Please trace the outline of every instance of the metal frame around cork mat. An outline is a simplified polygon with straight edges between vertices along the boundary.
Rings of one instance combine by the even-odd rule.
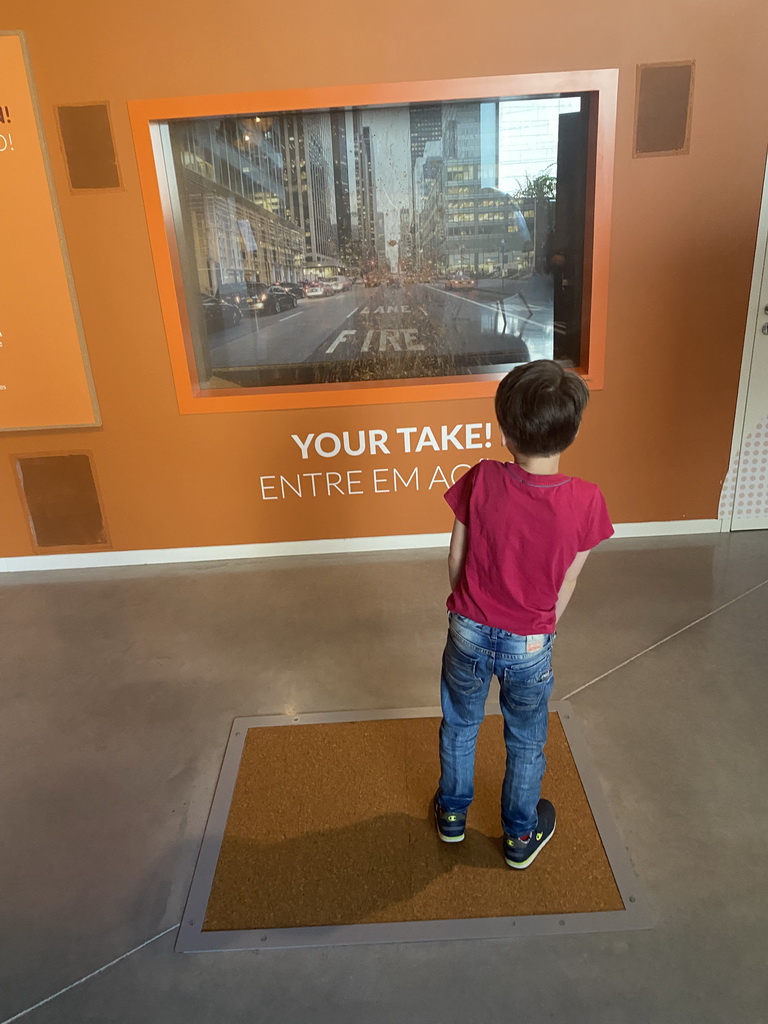
[[[551,702],[550,711],[558,715],[624,907],[623,910],[501,917],[242,930],[202,931],[239,769],[246,736],[251,728],[419,718],[440,718],[440,708],[420,708],[235,718],[231,731],[175,947],[177,952],[224,951],[422,941],[435,941],[632,930],[652,927],[650,909],[611,814],[590,755],[568,701]]]

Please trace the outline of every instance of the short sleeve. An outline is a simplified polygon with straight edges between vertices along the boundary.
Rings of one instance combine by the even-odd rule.
[[[469,469],[444,495],[446,501],[452,510],[455,516],[462,524],[467,525],[469,516],[469,504],[480,464],[479,463]]]
[[[614,529],[608,511],[604,496],[599,488],[595,487],[588,506],[586,521],[582,533],[582,537],[579,547],[579,551],[589,551],[613,535]]]

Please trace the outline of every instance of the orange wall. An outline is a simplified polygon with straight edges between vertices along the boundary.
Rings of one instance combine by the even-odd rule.
[[[126,106],[131,99],[367,82],[405,81],[609,67],[621,69],[605,390],[595,394],[585,426],[564,467],[601,483],[617,522],[714,517],[727,464],[768,130],[768,108],[764,103],[767,13],[761,1],[587,0],[570,4],[549,0],[513,9],[491,1],[431,3],[395,0],[383,6],[338,0],[329,9],[299,2],[287,11],[281,29],[260,47],[261,28],[276,18],[275,8],[238,0],[159,5],[143,0],[121,5],[78,0],[62,5],[4,0],[2,28],[26,30],[104,427],[94,430],[0,435],[0,556],[27,555],[33,551],[8,455],[89,448],[93,453],[110,533],[115,548],[148,548],[447,530],[451,525],[438,488],[417,493],[263,502],[257,484],[261,474],[388,466],[451,466],[466,461],[461,454],[302,461],[291,433],[481,421],[491,418],[491,403],[484,400],[323,410],[179,416],[173,389]],[[631,153],[636,63],[688,59],[697,60],[691,155],[633,161]],[[53,105],[109,100],[125,186],[122,192],[71,195],[57,139]]]

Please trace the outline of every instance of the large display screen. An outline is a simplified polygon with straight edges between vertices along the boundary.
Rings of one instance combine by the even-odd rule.
[[[2,204],[2,227],[0,231],[0,430],[13,430],[96,425],[99,421],[70,273],[34,101],[23,41],[18,33],[0,33],[0,200]]]
[[[159,286],[179,400],[184,412],[417,400],[491,394],[494,381],[517,364],[542,357],[556,358],[601,385],[617,75],[611,70],[487,79],[314,89],[280,93],[138,101],[130,105]]]

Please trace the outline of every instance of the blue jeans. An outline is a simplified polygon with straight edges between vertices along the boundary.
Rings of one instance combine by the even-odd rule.
[[[449,615],[449,630],[442,663],[441,696],[443,718],[440,729],[440,805],[447,811],[466,812],[473,800],[475,748],[492,677],[496,674],[500,683],[500,701],[507,754],[502,796],[502,826],[506,835],[523,836],[536,828],[537,809],[546,762],[543,751],[548,731],[548,701],[554,682],[551,665],[554,634],[536,638],[541,646],[535,651],[527,651],[527,638],[500,629],[482,625],[456,613]]]

